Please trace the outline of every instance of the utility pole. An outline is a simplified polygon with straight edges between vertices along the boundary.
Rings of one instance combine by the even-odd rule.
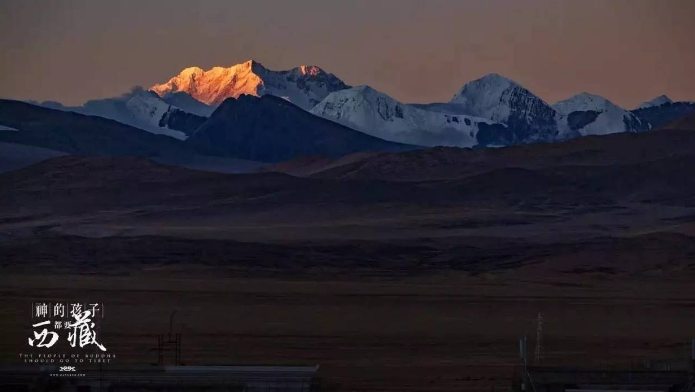
[[[521,390],[524,391],[526,390],[527,372],[528,372],[527,367],[527,337],[525,336],[519,340],[520,358],[522,366],[522,371]]]
[[[536,342],[535,353],[534,364],[539,365],[543,356],[543,318],[540,312],[537,318],[537,331]]]
[[[174,366],[181,366],[181,333],[173,333],[173,324],[176,311],[173,311],[170,316],[169,325],[169,330],[168,334],[157,334],[158,366],[165,366],[165,352],[171,350],[174,352]]]

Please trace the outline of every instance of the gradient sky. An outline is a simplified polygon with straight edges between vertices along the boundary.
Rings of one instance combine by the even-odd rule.
[[[0,7],[0,96],[18,99],[53,100],[75,105],[90,99],[120,95],[135,85],[149,86],[169,79],[185,67],[196,65],[206,69],[216,65],[227,66],[253,58],[272,70],[287,69],[302,64],[318,65],[352,85],[367,84],[404,102],[446,101],[466,82],[493,71],[510,77],[551,103],[583,91],[599,94],[627,108],[664,93],[676,100],[695,100],[695,0],[498,0],[429,0],[425,1],[387,0],[314,1],[306,0],[182,1],[127,0],[111,1],[83,0],[58,1],[2,0]]]

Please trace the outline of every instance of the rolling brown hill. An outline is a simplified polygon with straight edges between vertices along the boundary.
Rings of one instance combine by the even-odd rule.
[[[244,174],[220,174],[164,165],[141,157],[59,157],[0,175],[0,250],[3,254],[3,268],[14,269],[38,263],[55,267],[106,268],[203,268],[324,273],[328,270],[412,273],[427,271],[462,270],[474,274],[504,272],[547,274],[680,274],[694,272],[692,238],[695,234],[695,132],[688,130],[691,119],[678,122],[662,130],[638,134],[623,134],[579,139],[560,144],[544,144],[480,150],[441,148],[395,153],[361,153],[336,159],[313,157],[284,162],[270,168],[293,174],[268,171]]]
[[[684,130],[689,131],[695,130],[695,112],[679,119],[675,120],[660,127],[659,129]]]
[[[310,170],[303,170],[304,161],[300,160],[285,162],[263,169],[267,171],[278,171],[296,175],[329,178],[375,179],[391,181],[421,181],[463,178],[493,170],[513,167],[533,170],[562,166],[584,166],[591,167],[635,164],[692,155],[695,150],[695,126],[691,128],[686,118],[664,129],[637,134],[627,133],[579,138],[564,143],[521,145],[498,149],[483,149],[477,150],[461,148],[440,147],[423,150],[398,153],[385,153],[347,157],[337,160],[323,160],[321,165],[313,164]]]
[[[36,263],[59,270],[70,269],[208,268],[241,271],[286,271],[323,274],[332,271],[383,273],[415,273],[431,271],[462,270],[472,274],[488,273],[579,274],[686,274],[694,271],[691,245],[695,230],[695,179],[690,174],[695,162],[692,131],[666,130],[643,134],[588,138],[559,145],[522,146],[496,150],[467,150],[443,148],[395,154],[364,154],[335,161],[312,158],[293,162],[302,168],[332,167],[305,177],[269,172],[228,175],[168,166],[137,157],[60,157],[0,175],[0,252],[4,253],[3,269],[21,269]]]

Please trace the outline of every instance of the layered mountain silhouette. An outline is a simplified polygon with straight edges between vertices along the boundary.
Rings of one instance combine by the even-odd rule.
[[[88,156],[130,156],[145,157],[170,164],[213,171],[232,172],[254,170],[260,163],[230,158],[209,157],[199,153],[182,141],[168,136],[156,134],[112,120],[97,116],[89,116],[69,111],[55,110],[18,101],[0,100],[0,124],[12,130],[0,130],[0,140],[3,144],[3,149],[11,158],[3,158],[5,162],[0,169],[16,168],[52,157],[66,154]]]

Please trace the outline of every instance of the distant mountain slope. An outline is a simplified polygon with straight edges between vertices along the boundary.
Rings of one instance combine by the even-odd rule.
[[[224,102],[187,142],[200,151],[214,155],[232,157],[269,162],[275,162],[303,155],[316,155],[341,156],[364,150],[386,151],[398,151],[417,147],[390,142],[368,135],[314,115],[281,98],[270,95],[259,97],[243,95],[236,99],[230,98]]]
[[[121,155],[153,157],[171,155],[177,156],[189,153],[189,149],[180,141],[164,135],[158,135],[115,121],[96,116],[89,116],[67,111],[54,110],[18,101],[0,100],[0,124],[17,129],[13,132],[0,132],[0,141],[23,144],[76,154],[95,155]]]
[[[578,133],[582,136],[593,135],[601,135],[613,133],[645,131],[649,129],[649,124],[643,122],[631,112],[619,107],[603,97],[587,93],[581,93],[557,103],[551,106],[563,116],[561,120],[561,128],[566,127],[565,131],[572,135]]]
[[[312,113],[360,131],[386,140],[428,146],[442,145],[468,147],[482,144],[478,134],[496,126],[501,128],[505,127],[482,118],[427,110],[399,102],[390,97],[367,86],[361,86],[332,93],[312,109]]]
[[[205,71],[197,67],[186,68],[181,73],[162,84],[153,85],[150,89],[162,97],[178,92],[185,92],[195,99],[209,105],[216,106],[222,103],[226,98],[236,98],[242,95],[260,96],[268,94],[283,98],[306,110],[310,109],[332,92],[344,89],[349,87],[334,75],[314,66],[301,66],[285,71],[274,71],[266,68],[256,61],[251,60],[235,65],[228,68],[218,67]]]

